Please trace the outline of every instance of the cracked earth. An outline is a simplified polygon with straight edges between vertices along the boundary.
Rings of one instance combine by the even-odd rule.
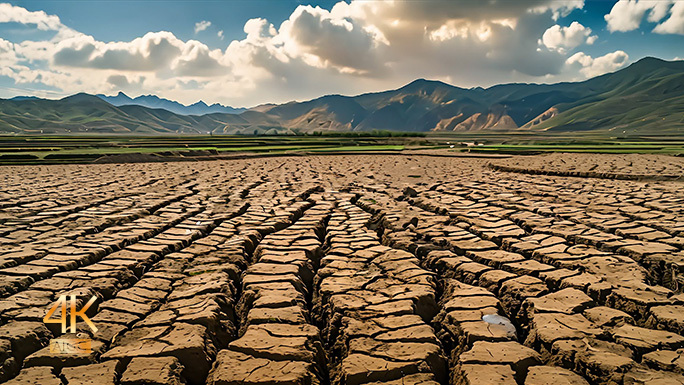
[[[176,163],[0,167],[0,383],[16,385],[249,384],[293,385],[298,384],[444,384],[684,384],[684,185],[677,181],[682,160],[666,157],[559,155],[545,163],[534,157],[499,160],[401,155],[320,156]],[[79,335],[92,338],[91,354],[51,354],[48,341],[61,335],[60,324],[43,324],[43,316],[59,296],[74,294],[84,304],[92,295],[99,299],[87,314],[99,330],[95,333],[79,322]]]

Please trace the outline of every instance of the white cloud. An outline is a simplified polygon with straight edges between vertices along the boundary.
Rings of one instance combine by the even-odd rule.
[[[684,35],[684,2],[679,1],[674,4],[670,10],[670,17],[655,27],[653,31],[657,33],[666,34],[677,34]]]
[[[569,67],[578,68],[581,73],[587,77],[593,77],[605,74],[605,73],[612,72],[622,67],[628,63],[629,55],[623,51],[620,50],[595,58],[582,52],[578,52],[567,59],[566,63]]]
[[[578,9],[582,9],[584,6],[584,0],[557,0],[541,6],[533,10],[536,12],[545,12],[550,9],[553,13],[553,20],[556,21],[561,17],[565,17],[569,15],[573,10]]]
[[[30,25],[35,25],[37,29],[45,31],[58,31],[66,28],[57,16],[53,15],[49,15],[42,11],[31,12],[24,8],[6,3],[2,3],[0,6],[0,23],[6,23],[13,22]]]
[[[354,73],[367,73],[378,69],[382,65],[378,59],[380,46],[387,45],[387,41],[377,29],[367,25],[364,21],[338,15],[318,7],[304,6],[299,6],[281,26],[278,35],[278,40],[284,44],[283,49],[290,57],[301,58],[311,66],[322,68],[333,68],[341,72]]]
[[[195,34],[196,34],[207,29],[211,26],[212,23],[209,21],[202,20],[204,21],[197,22],[195,25],[194,30]]]
[[[605,15],[605,17],[609,31],[613,32],[617,31],[624,32],[638,29],[646,12],[648,12],[650,4],[644,1],[629,0],[625,1],[620,0],[614,5],[609,14]]]
[[[608,29],[612,32],[625,32],[638,29],[641,25],[645,16],[647,21],[651,23],[657,23],[653,30],[654,33],[669,34],[684,34],[684,2],[672,0],[620,0],[614,5],[609,14],[605,16],[608,25]]]
[[[489,82],[494,74],[509,76],[514,72],[532,76],[555,74],[562,68],[564,58],[556,52],[538,51],[537,41],[552,22],[554,10],[576,6],[582,2],[531,1],[523,3],[506,1],[497,2],[496,7],[486,6],[473,1],[453,2],[404,2],[382,1],[372,2],[354,1],[350,3],[339,2],[329,11],[317,7],[299,6],[278,30],[274,29],[257,44],[249,43],[252,39],[248,38],[229,47],[232,56],[241,56],[235,50],[241,49],[245,61],[257,65],[262,64],[267,72],[271,72],[282,63],[262,58],[277,58],[281,62],[301,61],[314,68],[361,76],[401,76],[408,81],[417,76],[440,78],[453,75],[456,69],[469,68],[470,75],[477,74]],[[478,77],[469,77],[472,82]]]
[[[542,37],[542,41],[544,45],[550,48],[560,50],[571,49],[583,44],[593,44],[598,37],[595,35],[591,35],[591,29],[584,26],[577,21],[573,21],[568,27],[563,27],[556,24],[545,31]]]
[[[15,64],[17,60],[15,49],[13,43],[6,40],[0,38],[0,66],[7,66]]]
[[[203,43],[193,40],[185,42],[179,39],[169,32],[152,32],[129,42],[116,42],[106,43],[97,41],[90,36],[82,35],[61,41],[52,47],[50,54],[52,64],[61,67],[90,68],[94,69],[147,72],[155,72],[159,75],[168,76],[208,76],[220,74],[222,54],[220,50],[211,50]],[[227,72],[227,67],[222,69]]]
[[[222,41],[224,38],[224,32],[223,30],[219,30],[217,34],[217,35]]]

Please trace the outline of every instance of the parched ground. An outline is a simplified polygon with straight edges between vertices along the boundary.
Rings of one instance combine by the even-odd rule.
[[[275,384],[422,384],[684,384],[684,201],[683,182],[639,181],[537,175],[498,171],[487,165],[493,162],[517,166],[532,158],[489,159],[383,155],[354,155],[169,163],[0,167],[0,382],[11,384],[121,384]],[[84,303],[92,294],[100,298],[89,313],[99,332],[93,333],[81,322],[80,331],[93,337],[92,355],[51,354],[47,343],[59,334],[60,325],[41,322],[56,297],[73,293]],[[547,167],[557,168],[560,161],[576,169],[593,166],[591,157],[558,154]],[[625,157],[638,169],[641,156]]]
[[[553,153],[534,156],[521,156],[511,159],[492,161],[491,166],[495,170],[534,174],[618,179],[635,180],[684,180],[684,157],[676,157],[664,155],[648,154],[602,154],[580,153],[570,155],[566,153]]]

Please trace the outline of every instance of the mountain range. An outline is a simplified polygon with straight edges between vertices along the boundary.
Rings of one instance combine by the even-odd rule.
[[[460,88],[440,82],[420,79],[395,90],[351,96],[329,95],[308,101],[263,105],[244,111],[226,112],[192,113],[194,107],[152,96],[132,99],[121,93],[114,97],[107,97],[78,94],[58,100],[27,98],[0,100],[0,133],[69,133],[86,132],[147,134],[162,133],[198,133],[233,134],[388,130],[425,132],[430,131],[599,131],[635,134],[663,134],[684,132],[684,61],[666,61],[654,58],[645,58],[624,69],[584,81],[553,84],[506,84],[485,88]]]
[[[216,103],[211,105],[208,105],[202,101],[189,105],[184,105],[178,102],[162,98],[155,95],[143,95],[132,98],[120,91],[116,96],[106,96],[102,94],[95,95],[115,106],[136,105],[151,108],[160,108],[181,115],[203,115],[213,113],[225,113],[234,114],[246,111],[246,108],[234,108]]]

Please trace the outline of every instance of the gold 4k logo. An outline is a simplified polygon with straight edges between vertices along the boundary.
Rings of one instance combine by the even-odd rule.
[[[77,303],[77,299],[75,295],[71,295],[68,302],[67,300],[67,296],[62,295],[48,311],[42,321],[47,324],[52,323],[60,323],[62,333],[67,333],[67,304],[70,304],[70,320],[69,324],[71,333],[76,333],[77,317],[81,317],[95,334],[97,332],[97,328],[88,317],[85,313],[92,304],[97,300],[97,296],[92,296],[90,300],[78,312],[76,309]],[[61,308],[61,317],[57,319],[52,318],[58,308]]]
[[[62,295],[48,311],[42,321],[47,324],[52,324],[56,323],[61,324],[61,333],[67,333],[68,328],[70,333],[78,338],[70,338],[64,337],[50,340],[50,352],[58,354],[87,354],[91,353],[91,340],[88,338],[82,338],[80,334],[77,334],[77,318],[81,317],[85,323],[89,326],[93,333],[97,333],[98,329],[87,316],[86,312],[97,299],[97,296],[92,296],[88,302],[79,310],[76,309],[78,302],[75,295],[68,296]],[[58,309],[60,309],[60,318],[53,318]],[[69,308],[68,314],[70,322],[67,322],[67,308]]]

